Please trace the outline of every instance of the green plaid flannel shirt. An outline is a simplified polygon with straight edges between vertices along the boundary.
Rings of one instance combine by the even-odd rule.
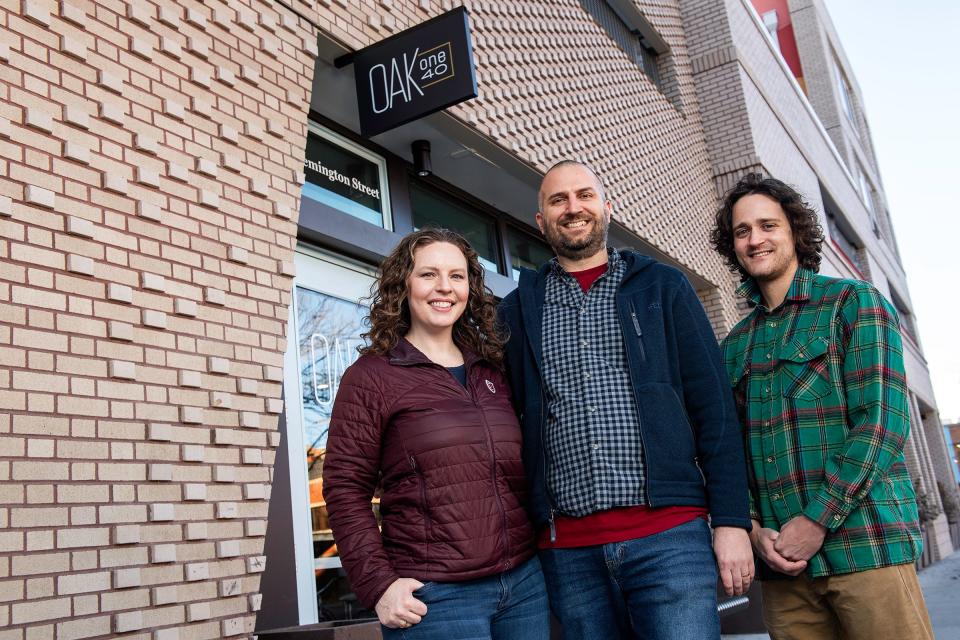
[[[810,559],[807,571],[811,577],[848,573],[915,561],[921,553],[921,541],[914,490],[902,454],[909,430],[908,398],[897,312],[869,282],[830,278],[799,268],[783,303],[773,311],[765,308],[757,285],[751,278],[737,290],[756,307],[723,341],[724,357],[744,431],[751,487],[751,517],[776,530],[801,513],[828,529],[823,547]]]

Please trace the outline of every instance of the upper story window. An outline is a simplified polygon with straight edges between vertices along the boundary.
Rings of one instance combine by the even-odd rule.
[[[392,229],[386,162],[384,158],[312,121],[309,126],[304,165],[305,179],[302,196],[319,202],[388,230]]]
[[[873,188],[861,164],[856,160],[855,165],[861,198],[867,210],[872,230],[879,237],[880,231],[873,196]]]
[[[609,0],[580,0],[581,4],[616,43],[634,60],[637,65],[662,92],[664,88],[659,68],[658,57],[661,52],[649,41],[655,33],[650,25],[644,24],[645,29],[632,28],[611,5]],[[666,50],[665,45],[661,45],[662,51]]]
[[[861,249],[859,243],[841,227],[836,215],[833,211],[827,210],[827,220],[830,237],[855,267],[862,275],[865,271],[863,262]]]
[[[855,229],[851,224],[850,219],[844,214],[828,191],[827,192],[821,183],[820,193],[830,239],[834,245],[860,273],[861,276],[868,276],[869,268],[860,235],[856,233]]]
[[[463,235],[479,255],[480,262],[488,270],[498,274],[498,247],[495,223],[493,219],[471,208],[464,202],[455,200],[437,191],[430,189],[419,183],[411,183],[410,188],[410,200],[415,230],[431,227],[440,227],[450,229]]]
[[[914,317],[903,300],[891,289],[891,301],[896,309],[900,322],[901,330],[909,336],[915,342],[917,342],[917,331]]]
[[[763,13],[761,17],[762,21],[775,49],[780,53],[780,44],[778,34],[777,34],[779,23],[776,10],[774,9]]]
[[[849,83],[838,61],[834,57],[834,67],[838,93],[840,97],[840,101],[844,112],[852,124],[856,125],[856,119],[853,101],[853,94]],[[858,131],[855,125],[853,130]]]

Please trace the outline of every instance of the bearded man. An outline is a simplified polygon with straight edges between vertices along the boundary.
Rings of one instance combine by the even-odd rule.
[[[634,251],[608,249],[606,236],[613,208],[597,175],[585,164],[567,160],[554,165],[543,177],[536,223],[557,256],[537,271],[521,271],[518,289],[505,298],[497,311],[507,331],[506,365],[523,431],[523,456],[531,493],[530,512],[539,530],[540,553],[552,609],[563,626],[566,640],[640,637],[654,639],[720,638],[716,593],[718,571],[728,594],[741,594],[749,587],[753,574],[745,461],[731,391],[726,382],[716,339],[695,291],[681,272]]]

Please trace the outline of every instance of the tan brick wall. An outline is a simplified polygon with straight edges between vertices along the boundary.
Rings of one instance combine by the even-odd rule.
[[[714,253],[705,250],[710,216],[717,202],[710,184],[711,168],[700,117],[680,11],[675,2],[642,2],[636,3],[670,46],[680,110],[626,57],[575,0],[559,2],[469,3],[474,29],[481,98],[458,106],[453,112],[542,171],[561,158],[575,156],[593,165],[605,179],[615,206],[615,217],[638,234],[714,284],[724,282],[724,270]]]
[[[295,222],[273,214],[298,208],[307,103],[316,45],[312,26],[277,2],[117,2],[13,0],[0,3],[0,351],[0,632],[1,638],[84,637],[214,638],[253,631],[267,507],[266,492],[244,488],[269,486],[277,434],[279,383],[265,368],[282,366]]]

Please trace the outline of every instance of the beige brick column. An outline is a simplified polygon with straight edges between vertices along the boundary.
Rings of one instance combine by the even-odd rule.
[[[0,638],[215,638],[251,634],[260,599],[258,589],[277,426],[286,328],[308,103],[316,44],[314,27],[280,3],[259,1],[115,2],[12,0],[0,5],[0,583]]]

